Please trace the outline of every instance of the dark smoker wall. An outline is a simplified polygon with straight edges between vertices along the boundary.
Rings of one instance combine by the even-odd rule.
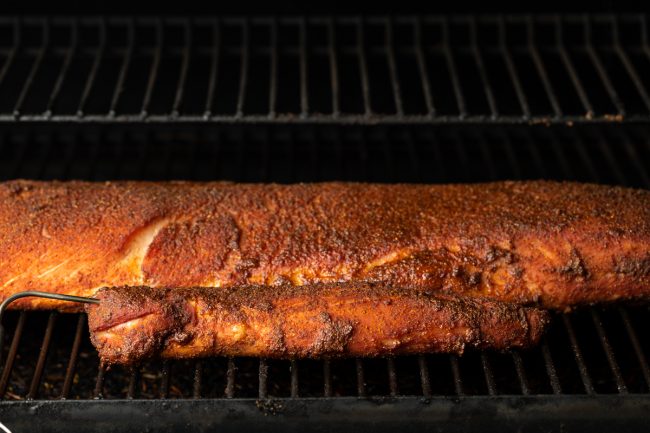
[[[192,0],[179,1],[175,0],[60,0],[56,1],[46,0],[4,0],[0,13],[25,14],[154,14],[177,14],[188,15],[210,13],[245,14],[305,14],[309,13],[324,14],[340,14],[362,13],[366,14],[407,13],[470,13],[574,12],[615,12],[650,11],[650,3],[646,0],[568,0],[543,0],[514,2],[511,0],[481,1],[456,0],[452,1],[416,0],[366,1],[362,0],[334,1],[277,0],[271,1],[248,0],[226,1]]]

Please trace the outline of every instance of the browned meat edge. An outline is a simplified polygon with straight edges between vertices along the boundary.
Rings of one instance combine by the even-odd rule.
[[[211,288],[167,289],[141,287],[106,288],[99,291],[100,304],[87,306],[92,341],[105,363],[129,364],[157,355],[168,358],[186,358],[216,356],[250,356],[271,358],[361,357],[439,352],[462,353],[465,347],[503,350],[530,346],[538,342],[548,322],[549,314],[542,310],[479,298],[469,299],[456,295],[412,289],[398,289],[372,284],[347,283],[343,284],[320,284],[299,287],[287,286],[240,286],[227,290]]]

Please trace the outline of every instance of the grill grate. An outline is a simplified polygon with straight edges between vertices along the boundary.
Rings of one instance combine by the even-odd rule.
[[[418,124],[449,123],[564,124],[650,120],[650,48],[645,15],[546,16],[375,17],[305,18],[20,18],[0,17],[0,121],[123,123],[137,122],[248,123]]]
[[[462,357],[442,355],[375,359],[308,361],[288,361],[244,359],[208,359],[193,361],[154,361],[131,369],[115,367],[108,371],[101,367],[86,335],[84,316],[68,315],[54,321],[55,314],[19,314],[9,354],[5,361],[0,391],[5,399],[80,399],[254,398],[258,399],[277,398],[365,396],[377,397],[454,395],[459,396],[485,395],[608,394],[648,393],[650,382],[647,360],[633,323],[646,323],[647,308],[619,308],[600,311],[593,309],[558,318],[546,341],[541,348],[523,352],[497,353],[468,353]],[[72,343],[52,334],[62,329],[76,329]],[[607,336],[620,338],[614,348]],[[581,331],[575,332],[573,321]]]
[[[644,126],[554,127],[467,128],[443,127],[308,127],[255,127],[176,130],[156,125],[106,132],[91,128],[66,132],[30,127],[0,136],[0,171],[6,177],[112,179],[130,178],[147,179],[229,179],[243,181],[268,181],[367,180],[397,182],[483,181],[507,178],[554,178],[649,186],[646,161],[650,160],[650,136]],[[92,399],[250,398],[255,399],[321,397],[474,396],[574,394],[647,394],[650,390],[650,371],[647,358],[650,342],[642,331],[649,325],[647,306],[632,306],[582,310],[557,317],[542,346],[529,351],[505,353],[469,353],[461,357],[442,355],[380,359],[293,361],[218,358],[193,361],[153,361],[132,370],[119,367],[103,370],[88,340],[85,317],[53,313],[11,313],[7,318],[7,335],[1,357],[4,365],[0,379],[0,394],[6,399]]]

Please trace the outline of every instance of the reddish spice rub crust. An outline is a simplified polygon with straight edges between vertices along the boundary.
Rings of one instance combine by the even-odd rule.
[[[113,182],[104,183],[12,181],[0,184],[0,299],[22,290],[43,290],[91,297],[102,286],[143,285],[151,287],[219,287],[252,284],[271,286],[286,284],[301,285],[321,282],[368,281],[454,292],[467,295],[563,309],[579,304],[648,297],[650,293],[650,191],[586,184],[537,181],[455,185],[394,185],[339,183],[281,185],[272,184]],[[81,308],[74,304],[31,298],[13,303],[14,308],[54,308],[71,310]]]
[[[105,363],[130,364],[155,355],[170,358],[184,358],[214,356],[250,356],[272,358],[310,358],[346,356],[359,357],[438,352],[462,353],[465,347],[503,350],[530,346],[538,342],[548,321],[548,313],[543,310],[478,298],[470,299],[453,294],[425,292],[419,289],[399,289],[363,283],[331,283],[308,286],[241,286],[226,290],[215,288],[157,289],[146,287],[104,288],[97,293],[101,304],[87,306],[92,341]]]

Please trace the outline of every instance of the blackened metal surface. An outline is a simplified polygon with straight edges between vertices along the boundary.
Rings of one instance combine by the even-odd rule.
[[[69,432],[72,425],[77,431],[100,432],[182,431],[187,432],[251,432],[264,431],[301,432],[306,431],[323,432],[375,430],[379,432],[390,431],[411,432],[434,431],[462,432],[472,430],[479,426],[483,432],[566,432],[611,431],[646,432],[649,425],[647,414],[650,409],[650,396],[610,396],[597,399],[590,397],[552,397],[541,398],[519,397],[478,397],[417,399],[413,398],[393,398],[378,400],[347,398],[334,399],[268,400],[200,400],[146,401],[17,402],[0,405],[0,418],[4,425],[16,432]]]
[[[150,122],[164,124],[328,124],[332,125],[421,124],[552,124],[650,122],[650,81],[648,23],[644,14],[427,16],[253,17],[0,17],[0,123],[22,122],[113,124]]]

